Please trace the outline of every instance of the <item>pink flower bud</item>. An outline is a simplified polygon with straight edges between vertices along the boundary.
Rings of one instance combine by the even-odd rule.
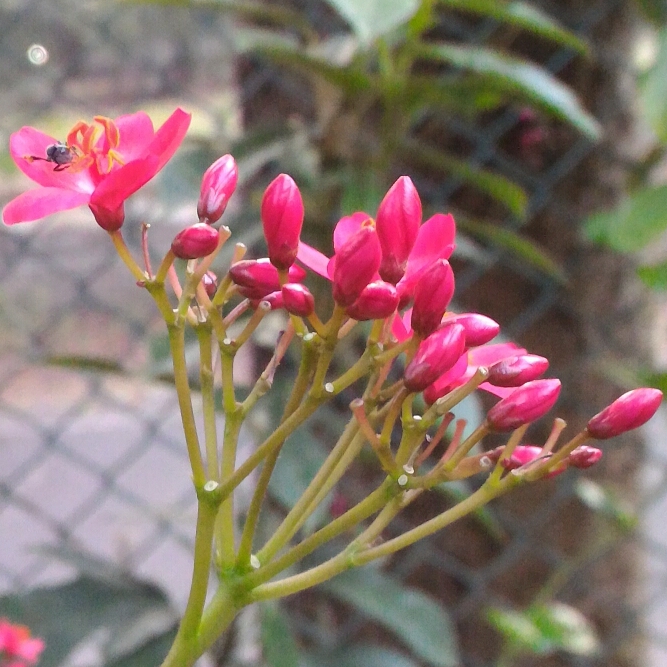
[[[360,296],[363,291],[375,276],[381,261],[381,250],[378,238],[374,228],[370,226],[362,226],[359,230],[350,235],[341,246],[335,256],[335,263],[333,277],[333,297],[337,304],[343,307],[351,306]]]
[[[376,281],[369,284],[362,292],[358,299],[350,306],[346,310],[347,315],[353,319],[358,321],[362,321],[378,319],[383,319],[394,313],[398,305],[399,296],[396,289],[392,284],[382,281]]]
[[[122,203],[116,210],[110,210],[98,205],[90,204],[89,207],[98,225],[107,232],[113,232],[119,230],[123,225],[125,216],[124,211],[124,206]]]
[[[200,222],[212,224],[220,219],[237,185],[238,179],[238,170],[235,160],[230,154],[221,157],[212,164],[203,175],[199,199],[197,207],[197,212]]]
[[[489,371],[488,382],[494,386],[503,387],[518,387],[527,382],[537,379],[548,369],[549,363],[547,359],[538,355],[527,354],[506,358],[490,366]]]
[[[313,313],[314,309],[314,297],[306,287],[299,283],[288,283],[282,287],[281,291],[285,310],[290,313],[302,317],[307,317]]]
[[[263,196],[261,207],[261,217],[271,263],[279,269],[287,269],[293,264],[296,258],[304,216],[304,208],[300,191],[291,177],[285,174],[281,174],[269,184]]]
[[[560,392],[561,384],[558,379],[543,379],[526,383],[498,402],[487,414],[487,422],[492,429],[500,432],[511,431],[524,424],[532,422],[541,417],[552,408],[556,401]]]
[[[397,180],[384,197],[378,209],[376,220],[376,228],[382,251],[382,259],[379,269],[380,276],[386,281],[396,285],[405,273],[408,257],[415,243],[421,222],[422,212],[421,201],[414,185],[409,177],[403,176]]]
[[[284,308],[284,301],[282,291],[279,290],[263,296],[259,298],[247,297],[251,299],[251,303],[252,307],[256,309],[259,305],[260,302],[267,302],[271,306],[271,310],[278,310]]]
[[[542,447],[531,445],[518,445],[507,459],[501,459],[501,466],[507,470],[515,470],[539,458],[542,454]],[[565,471],[568,464],[562,461],[555,469],[550,471],[545,477],[549,478],[553,477]],[[545,460],[551,457],[551,453],[545,455]]]
[[[476,313],[463,313],[459,314],[446,314],[443,323],[456,322],[462,325],[466,332],[466,343],[467,347],[475,347],[483,345],[487,343],[497,336],[500,330],[500,325],[492,319],[486,316]]]
[[[627,392],[613,402],[589,421],[587,427],[589,434],[596,439],[607,439],[636,428],[647,422],[656,412],[662,400],[662,392],[656,389],[648,388],[641,388]]]
[[[204,275],[201,281],[207,294],[209,298],[213,298],[217,290],[218,281],[215,272],[208,270]]]
[[[465,329],[459,324],[454,323],[443,327],[426,338],[420,345],[415,355],[406,368],[404,375],[404,383],[409,392],[416,392],[423,391],[456,363],[465,350]]]
[[[585,445],[583,445],[574,449],[570,454],[567,459],[568,464],[574,467],[582,469],[589,468],[598,462],[602,456],[602,451],[597,448]]]
[[[181,259],[189,260],[204,257],[213,252],[217,247],[219,238],[219,234],[217,230],[204,223],[197,223],[185,229],[178,233],[172,242],[171,249],[175,256]]]
[[[415,287],[413,308],[411,318],[411,328],[422,337],[428,336],[440,326],[444,313],[454,294],[454,276],[449,262],[444,259],[438,259],[424,273]]]
[[[242,260],[231,266],[229,273],[233,282],[241,288],[248,288],[238,290],[245,296],[252,299],[259,299],[270,293],[281,289],[277,268],[271,264],[269,258],[263,258],[256,260]],[[295,264],[288,269],[289,282],[300,282],[305,278],[306,274],[305,270]]]

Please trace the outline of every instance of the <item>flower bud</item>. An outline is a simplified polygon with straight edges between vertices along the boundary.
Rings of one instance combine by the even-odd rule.
[[[561,384],[558,379],[543,379],[526,383],[498,402],[487,414],[487,422],[493,430],[501,432],[514,430],[520,426],[531,422],[541,417],[552,408],[556,401],[560,392]]]
[[[281,289],[278,271],[270,262],[269,258],[263,258],[256,260],[242,260],[231,266],[229,273],[233,282],[241,288],[248,288],[238,290],[245,296],[252,299],[259,299],[270,293]],[[306,274],[305,270],[295,264],[288,269],[289,282],[300,282],[305,278]]]
[[[409,392],[416,392],[423,391],[456,363],[465,350],[465,329],[459,324],[454,323],[443,327],[426,338],[420,345],[415,355],[406,368],[404,375],[404,383]]]
[[[538,355],[526,354],[507,358],[500,361],[489,367],[489,375],[487,381],[494,386],[503,387],[518,387],[527,382],[537,379],[548,369],[549,363],[547,359]]]
[[[217,248],[219,239],[219,234],[217,230],[204,223],[197,223],[185,229],[178,233],[172,242],[171,249],[175,256],[181,259],[190,260],[204,257],[210,254]]]
[[[314,309],[314,297],[306,287],[299,283],[288,283],[282,287],[281,291],[285,310],[290,313],[302,317],[307,317],[313,313]]]
[[[588,433],[595,439],[607,439],[636,428],[647,422],[656,412],[662,400],[662,392],[652,388],[641,388],[627,392],[613,402],[589,421],[587,427]]]
[[[284,309],[284,301],[282,291],[278,290],[265,295],[259,298],[247,297],[250,298],[252,307],[256,309],[261,302],[268,302],[272,310]]]
[[[213,298],[217,290],[218,282],[216,274],[212,271],[208,270],[203,276],[201,281],[207,294],[209,298]]]
[[[501,460],[502,467],[507,470],[515,470],[539,458],[542,454],[542,447],[531,445],[519,445],[514,450],[509,457]],[[569,465],[564,461],[557,465],[557,467],[549,472],[545,477],[551,478],[565,471]],[[544,460],[551,457],[552,453],[547,453]]]
[[[446,314],[442,323],[456,322],[462,325],[466,332],[466,343],[467,347],[475,347],[483,345],[491,341],[500,332],[500,325],[492,319],[484,315],[476,313],[463,313],[459,314]]]
[[[428,336],[439,327],[447,307],[454,293],[454,276],[449,262],[444,259],[438,259],[424,273],[415,287],[413,308],[411,318],[411,328],[422,337]]]
[[[598,462],[602,456],[602,451],[597,448],[585,445],[583,445],[574,449],[570,454],[567,459],[568,464],[576,468],[585,469],[590,467]]]
[[[89,207],[98,225],[107,232],[114,232],[119,230],[123,225],[125,216],[124,211],[124,205],[122,204],[115,210],[110,210],[95,204],[90,204]]]
[[[299,190],[292,178],[285,174],[281,174],[269,184],[263,196],[261,207],[261,217],[271,263],[279,269],[287,269],[293,264],[296,258],[304,216],[304,208],[302,198]]]
[[[349,236],[335,255],[333,278],[333,297],[336,303],[343,307],[351,306],[360,296],[363,291],[375,276],[381,261],[381,248],[374,228],[370,226],[362,226],[359,230]]]
[[[197,212],[200,222],[212,224],[220,219],[226,207],[231,196],[236,188],[238,180],[238,170],[235,160],[230,154],[221,157],[210,166],[203,175],[197,208]]]
[[[376,281],[369,284],[362,292],[358,299],[350,306],[346,310],[347,315],[351,318],[358,321],[362,321],[378,319],[383,319],[394,313],[398,305],[399,296],[396,289],[392,284],[382,281]]]
[[[380,276],[386,281],[394,285],[398,283],[405,273],[408,257],[415,243],[421,222],[422,212],[421,201],[414,185],[409,177],[403,175],[394,183],[385,196],[379,206],[376,219],[376,228],[382,251],[382,259],[379,269]]]

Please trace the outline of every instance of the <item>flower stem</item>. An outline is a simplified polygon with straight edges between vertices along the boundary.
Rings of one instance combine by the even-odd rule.
[[[205,323],[196,327],[196,332],[198,337],[200,353],[200,381],[203,409],[205,445],[207,464],[207,473],[210,480],[219,481],[219,468],[217,448],[217,429],[215,409],[214,382],[212,348],[212,334],[210,325]]]
[[[119,256],[130,271],[135,279],[139,282],[145,282],[148,278],[148,276],[135,261],[126,245],[120,230],[108,233]]]

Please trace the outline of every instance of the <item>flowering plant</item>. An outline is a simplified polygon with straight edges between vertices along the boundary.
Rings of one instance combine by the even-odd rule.
[[[499,324],[478,313],[454,313],[448,310],[454,291],[454,274],[448,260],[455,246],[455,223],[451,215],[436,214],[423,223],[421,200],[410,178],[402,176],[387,193],[374,218],[361,211],[341,219],[333,232],[333,258],[300,241],[305,209],[296,183],[283,173],[266,188],[260,209],[268,257],[245,260],[246,247],[237,243],[230,266],[214,275],[210,266],[233,233],[218,224],[237,185],[238,171],[232,156],[222,156],[203,175],[196,222],[178,233],[154,272],[144,226],[142,258],[137,262],[123,240],[124,200],[158,172],[183,139],[190,117],[178,109],[156,133],[144,114],[77,124],[63,145],[29,127],[11,136],[11,152],[21,170],[42,186],[11,201],[2,214],[7,225],[36,219],[48,213],[87,204],[138,284],[152,296],[166,324],[173,362],[174,378],[198,508],[192,581],[189,599],[173,645],[162,667],[189,667],[201,656],[247,604],[294,594],[343,572],[392,554],[444,528],[518,486],[557,475],[569,467],[588,468],[603,455],[590,441],[607,439],[642,425],[655,413],[663,395],[656,389],[637,389],[627,393],[590,420],[586,428],[559,446],[565,422],[557,418],[543,445],[525,442],[528,425],[544,416],[556,403],[561,387],[558,379],[541,379],[549,361],[512,344],[488,344],[499,333]],[[272,474],[283,445],[305,421],[343,391],[359,390],[351,402],[349,423],[306,489],[265,544],[258,544],[257,527]],[[240,428],[271,386],[288,349],[297,349],[301,362],[278,424],[244,461],[236,460]],[[318,530],[305,536],[301,528],[366,447],[375,454],[380,480],[373,491]],[[285,312],[285,325],[272,357],[247,396],[240,400],[234,382],[234,359],[271,310]],[[379,541],[388,525],[418,497],[441,484],[480,475],[478,489],[447,510],[384,542]],[[464,420],[456,419],[451,409],[479,388],[501,398],[467,437]],[[185,330],[190,326],[199,342],[199,378],[204,416],[202,432],[197,428],[185,352]],[[362,321],[369,321],[364,349],[341,373],[333,362],[338,345]],[[330,281],[333,307],[325,314],[304,282],[308,274],[297,262]],[[237,535],[234,508],[235,490],[256,470],[258,474],[242,530]],[[285,574],[315,551],[353,534],[347,545],[315,566]],[[486,435],[508,433],[506,443],[487,451],[481,446]],[[217,573],[217,590],[207,602],[210,569]],[[186,260],[184,279],[179,279],[174,263]],[[217,410],[224,412],[224,430],[218,433]],[[216,381],[222,388],[221,404],[216,404]]]
[[[44,647],[44,643],[41,639],[32,637],[29,629],[24,626],[11,624],[7,619],[0,618],[0,667],[30,667],[36,663]]]

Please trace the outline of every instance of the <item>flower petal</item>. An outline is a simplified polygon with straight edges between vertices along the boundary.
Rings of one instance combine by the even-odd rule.
[[[371,217],[363,212],[356,212],[351,215],[342,217],[335,226],[333,234],[333,238],[334,252],[337,253],[346,240],[350,236],[359,230],[364,222]]]
[[[91,196],[86,193],[55,188],[44,187],[28,191],[20,195],[7,204],[3,211],[3,222],[8,225],[36,220],[57,212],[72,209],[88,203]]]
[[[301,241],[298,248],[297,259],[306,266],[322,277],[330,279],[327,269],[329,258],[318,250]]]
[[[158,164],[155,174],[161,169],[172,156],[183,140],[187,132],[191,119],[191,114],[187,113],[178,107],[156,132],[148,148],[149,152],[158,157]]]
[[[474,366],[489,366],[506,358],[520,355],[527,354],[527,350],[518,346],[512,342],[502,343],[490,344],[473,348],[469,351],[469,363]]]
[[[155,135],[152,121],[146,113],[142,112],[120,116],[114,120],[119,132],[119,141],[118,150],[121,154],[127,163],[143,156],[147,153]]]
[[[31,161],[25,158],[32,156],[45,159],[47,147],[59,142],[56,139],[29,126],[25,126],[10,136],[10,153],[18,168],[32,180],[40,185],[47,187],[54,187],[83,192],[92,193],[94,186],[87,170],[77,171],[68,168],[58,171],[54,171],[54,164],[45,160],[37,160]]]
[[[102,180],[90,197],[90,204],[110,210],[117,210],[127,198],[139,189],[154,176],[157,170],[158,162],[157,156],[152,155],[142,159],[133,161],[113,171]]]

